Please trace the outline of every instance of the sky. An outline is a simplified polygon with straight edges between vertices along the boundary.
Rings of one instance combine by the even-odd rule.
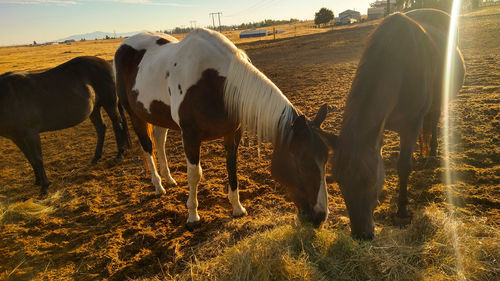
[[[353,0],[258,0],[254,1],[228,0],[112,0],[99,1],[87,0],[0,0],[0,45],[13,45],[30,43],[34,41],[41,43],[55,40],[74,35],[97,31],[121,33],[147,30],[154,31],[170,29],[183,26],[188,27],[195,24],[199,27],[206,27],[213,24],[209,13],[222,11],[221,24],[228,25],[260,21],[266,19],[284,19],[297,18],[302,20],[313,19],[316,11],[323,7],[333,10],[335,15],[347,9],[355,9],[365,15],[370,2],[375,1]]]

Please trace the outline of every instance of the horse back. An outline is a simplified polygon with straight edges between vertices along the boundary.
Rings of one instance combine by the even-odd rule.
[[[115,54],[113,63],[116,79],[117,91],[120,101],[130,114],[134,115],[149,123],[172,129],[178,129],[178,125],[171,119],[170,97],[166,80],[169,74],[165,69],[164,58],[158,55],[161,50],[169,49],[172,43],[178,43],[177,39],[168,35],[159,33],[144,32],[133,36],[127,39],[120,45]]]
[[[27,126],[40,132],[64,129],[80,123],[89,116],[97,102],[116,102],[116,95],[114,89],[114,83],[111,68],[104,60],[93,57],[78,57],[47,71],[35,74],[12,74],[3,78],[1,83],[6,83],[8,90],[8,103],[13,107],[8,110],[9,118],[15,120],[18,126]]]
[[[436,68],[436,47],[421,26],[413,20],[403,14],[397,13],[387,17],[370,36],[358,67],[347,101],[343,124],[343,128],[350,130],[356,129],[366,134],[370,135],[369,139],[374,139],[378,137],[385,126],[391,123],[398,126],[401,118],[412,120],[417,118],[420,113],[427,111],[432,101],[430,94],[433,78]]]
[[[440,95],[442,88],[442,84],[444,71],[445,57],[447,48],[450,23],[451,18],[448,14],[442,11],[434,9],[417,9],[406,13],[406,15],[420,24],[437,46],[441,62],[441,68],[438,74],[440,78],[436,80],[435,90],[436,95]],[[454,95],[459,91],[464,81],[465,69],[465,63],[458,45],[458,31],[457,34],[457,40],[451,44],[454,44],[452,57],[454,69],[453,88],[450,92]],[[440,110],[440,103],[436,105],[435,104],[436,110]]]

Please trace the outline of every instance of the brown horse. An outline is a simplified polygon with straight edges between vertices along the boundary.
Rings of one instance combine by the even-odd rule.
[[[21,72],[10,72],[0,75],[0,136],[11,139],[21,150],[27,158],[35,172],[35,185],[41,185],[41,195],[45,194],[50,183],[47,178],[43,164],[40,137],[40,133],[68,128],[77,125],[89,117],[95,127],[98,139],[92,163],[96,163],[101,158],[106,126],[103,124],[100,108],[104,107],[112,122],[118,148],[117,160],[121,158],[124,148],[124,144],[128,139],[126,124],[121,107],[118,107],[117,98],[111,66],[105,61],[96,57],[78,57],[54,68],[41,73],[33,74]]]
[[[407,209],[407,184],[412,165],[412,155],[420,131],[425,123],[424,132],[431,130],[434,139],[436,135],[436,126],[439,119],[442,101],[441,97],[446,41],[440,37],[447,37],[449,16],[434,10],[423,10],[404,14],[398,13],[387,16],[371,35],[361,59],[347,100],[340,134],[338,138],[332,141],[335,149],[334,156],[334,173],[343,195],[350,217],[352,234],[356,237],[366,239],[372,238],[374,234],[373,212],[377,204],[377,199],[384,182],[384,168],[381,153],[384,128],[397,132],[400,137],[400,153],[398,163],[399,193],[397,217],[406,221],[412,217]],[[455,72],[455,93],[459,89],[463,81],[464,69],[462,57],[457,47],[454,56],[458,68]],[[435,150],[437,141],[432,142]]]
[[[274,143],[275,149],[272,162],[272,173],[282,183],[289,187],[294,201],[299,209],[300,217],[318,226],[327,218],[328,211],[325,172],[328,149],[320,126],[326,115],[327,107],[323,106],[314,120],[310,121],[295,108],[274,84],[249,62],[248,57],[223,35],[206,29],[196,29],[179,42],[174,38],[164,34],[142,33],[126,39],[116,52],[114,63],[116,74],[118,95],[128,113],[148,160],[157,194],[165,193],[152,156],[152,143],[147,133],[147,122],[159,127],[181,130],[186,158],[189,190],[187,228],[192,229],[199,225],[197,186],[201,178],[200,149],[201,141],[224,137],[227,169],[230,184],[229,199],[233,207],[233,216],[245,215],[246,211],[239,201],[237,174],[237,151],[243,129],[247,129],[257,134],[260,139]],[[155,137],[157,145],[161,151],[159,158],[162,174],[170,185],[176,185],[169,172],[163,148],[166,134],[165,130],[156,130]]]

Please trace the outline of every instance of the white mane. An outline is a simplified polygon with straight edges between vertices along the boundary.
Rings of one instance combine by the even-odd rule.
[[[293,122],[294,114],[296,110],[290,102],[282,93],[278,87],[245,58],[237,55],[232,58],[228,71],[224,92],[224,100],[226,108],[230,117],[242,123],[243,128],[257,134],[259,140],[269,141],[276,143],[283,140],[287,127]]]
[[[183,41],[192,37],[198,37],[207,41],[218,49],[223,50],[234,55],[243,57],[246,61],[248,58],[246,54],[243,50],[237,48],[228,38],[221,34],[221,33],[204,28],[198,28],[188,34],[183,40]]]
[[[280,138],[284,136],[286,128],[292,123],[296,110],[286,97],[282,93],[278,87],[254,66],[249,62],[249,58],[243,50],[237,48],[230,40],[220,33],[211,30],[200,28],[190,33],[184,40],[191,36],[201,37],[216,46],[216,49],[223,50],[231,54],[230,64],[227,72],[224,90],[224,103],[229,116],[242,124],[243,129],[247,130],[256,134],[259,140],[270,141],[274,143],[281,140]]]

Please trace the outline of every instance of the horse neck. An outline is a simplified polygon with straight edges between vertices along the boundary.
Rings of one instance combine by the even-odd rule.
[[[229,116],[242,124],[243,129],[250,131],[256,134],[259,140],[273,143],[275,145],[282,143],[287,139],[291,131],[291,125],[294,119],[298,116],[298,112],[290,102],[274,84],[263,74],[256,68],[247,61],[238,56],[232,59],[228,72],[224,93],[224,99],[227,111]]]
[[[355,149],[372,148],[378,148],[381,144],[384,129],[386,120],[389,114],[389,108],[378,110],[370,99],[369,93],[370,89],[368,89],[363,85],[359,85],[358,81],[355,80],[349,96],[344,114],[341,131],[339,137],[339,142],[342,147]]]

